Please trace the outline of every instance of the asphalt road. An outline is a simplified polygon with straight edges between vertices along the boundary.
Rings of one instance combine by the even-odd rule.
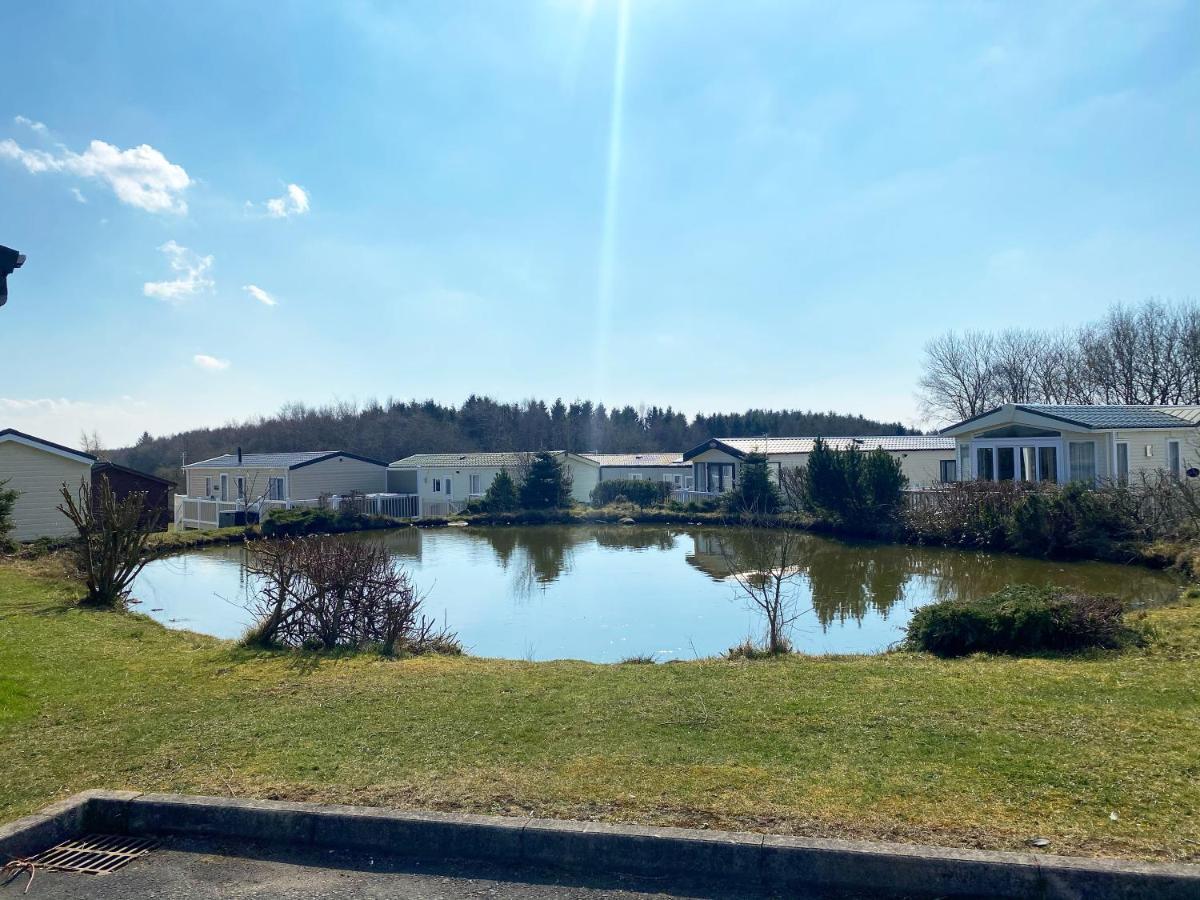
[[[609,878],[580,877],[560,872],[453,863],[435,866],[408,860],[392,860],[365,855],[323,851],[290,852],[245,845],[178,839],[163,844],[152,853],[109,875],[91,875],[38,870],[27,895],[22,895],[29,877],[22,871],[0,885],[1,900],[24,896],[31,898],[88,898],[92,900],[139,900],[143,898],[330,898],[412,898],[416,900],[475,898],[561,898],[572,900],[612,900],[619,898],[734,897],[760,898],[761,893],[687,886],[613,876]]]

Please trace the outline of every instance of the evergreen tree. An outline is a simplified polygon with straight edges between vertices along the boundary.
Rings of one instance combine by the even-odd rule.
[[[571,485],[561,464],[557,458],[547,451],[540,451],[535,454],[519,490],[520,507],[524,509],[543,509],[566,508],[571,505]]]
[[[7,489],[8,479],[0,480],[0,549],[6,548],[10,543],[9,535],[15,526],[12,515],[19,492],[13,489]]]
[[[515,484],[507,470],[501,468],[485,493],[482,502],[484,509],[491,513],[508,512],[518,509],[518,498]]]
[[[738,480],[726,500],[729,509],[734,512],[755,515],[767,515],[777,513],[782,503],[778,487],[771,477],[767,455],[752,451],[742,462]]]

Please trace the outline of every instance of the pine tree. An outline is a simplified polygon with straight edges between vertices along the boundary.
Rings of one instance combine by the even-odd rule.
[[[771,479],[768,460],[765,454],[755,452],[747,455],[742,462],[737,482],[727,501],[731,511],[753,515],[767,515],[777,513],[781,504],[780,493],[775,482]]]
[[[482,503],[486,510],[493,513],[514,511],[518,506],[518,498],[515,484],[507,470],[501,468],[485,493]]]
[[[520,507],[524,509],[542,509],[565,508],[571,506],[571,486],[562,466],[556,457],[544,450],[535,454],[519,490]]]

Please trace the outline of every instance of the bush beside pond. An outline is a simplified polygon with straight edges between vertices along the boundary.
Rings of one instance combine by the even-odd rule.
[[[1050,651],[1073,651],[1087,649],[1114,649],[1140,642],[1142,634],[1125,623],[1123,604],[1115,597],[1075,593],[1059,588],[1013,585],[981,600],[943,600],[917,610],[907,628],[906,646],[910,649],[929,652],[945,658],[979,652],[1016,654]]]

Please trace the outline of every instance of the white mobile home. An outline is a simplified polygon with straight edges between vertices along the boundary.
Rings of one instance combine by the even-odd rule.
[[[684,453],[681,459],[691,465],[694,488],[688,495],[710,496],[725,493],[736,485],[742,463],[750,453],[763,453],[776,477],[781,469],[805,466],[818,438],[763,437],[759,438],[714,438]],[[918,488],[956,480],[954,439],[949,437],[920,435],[820,438],[833,449],[867,451],[881,449],[898,459],[911,487]]]
[[[388,484],[391,491],[416,494],[420,497],[421,515],[442,516],[459,512],[470,501],[482,497],[498,473],[504,469],[519,484],[523,469],[529,464],[534,452],[507,452],[429,453],[412,455],[391,463],[388,468]],[[561,463],[572,484],[572,498],[579,502],[589,502],[591,491],[599,480],[600,464],[587,456],[561,451],[550,451]]]
[[[1200,406],[1180,406],[1007,404],[944,429],[942,434],[955,439],[960,478],[998,481],[1093,482],[1111,480],[1125,482],[1162,471],[1178,477],[1200,477]]]
[[[580,455],[598,465],[597,482],[619,480],[645,480],[666,482],[675,490],[689,490],[693,488],[692,465],[684,460],[678,452],[661,453],[648,452],[644,453],[614,454],[586,453]]]
[[[16,541],[30,541],[45,537],[57,538],[72,535],[75,527],[57,507],[62,503],[61,489],[64,484],[74,492],[83,484],[90,490],[92,465],[96,461],[94,456],[9,428],[0,431],[0,482],[6,482],[4,489],[18,491],[13,513],[14,528],[10,536]]]
[[[232,525],[240,513],[253,513],[264,518],[271,510],[316,505],[325,498],[346,496],[355,493],[378,497],[387,493],[387,466],[384,462],[342,451],[319,451],[245,454],[239,451],[184,466],[186,481],[184,495],[175,497],[175,522],[182,528],[214,528],[224,521]],[[398,503],[389,501],[377,511],[389,515],[415,515],[415,512],[392,510]]]

